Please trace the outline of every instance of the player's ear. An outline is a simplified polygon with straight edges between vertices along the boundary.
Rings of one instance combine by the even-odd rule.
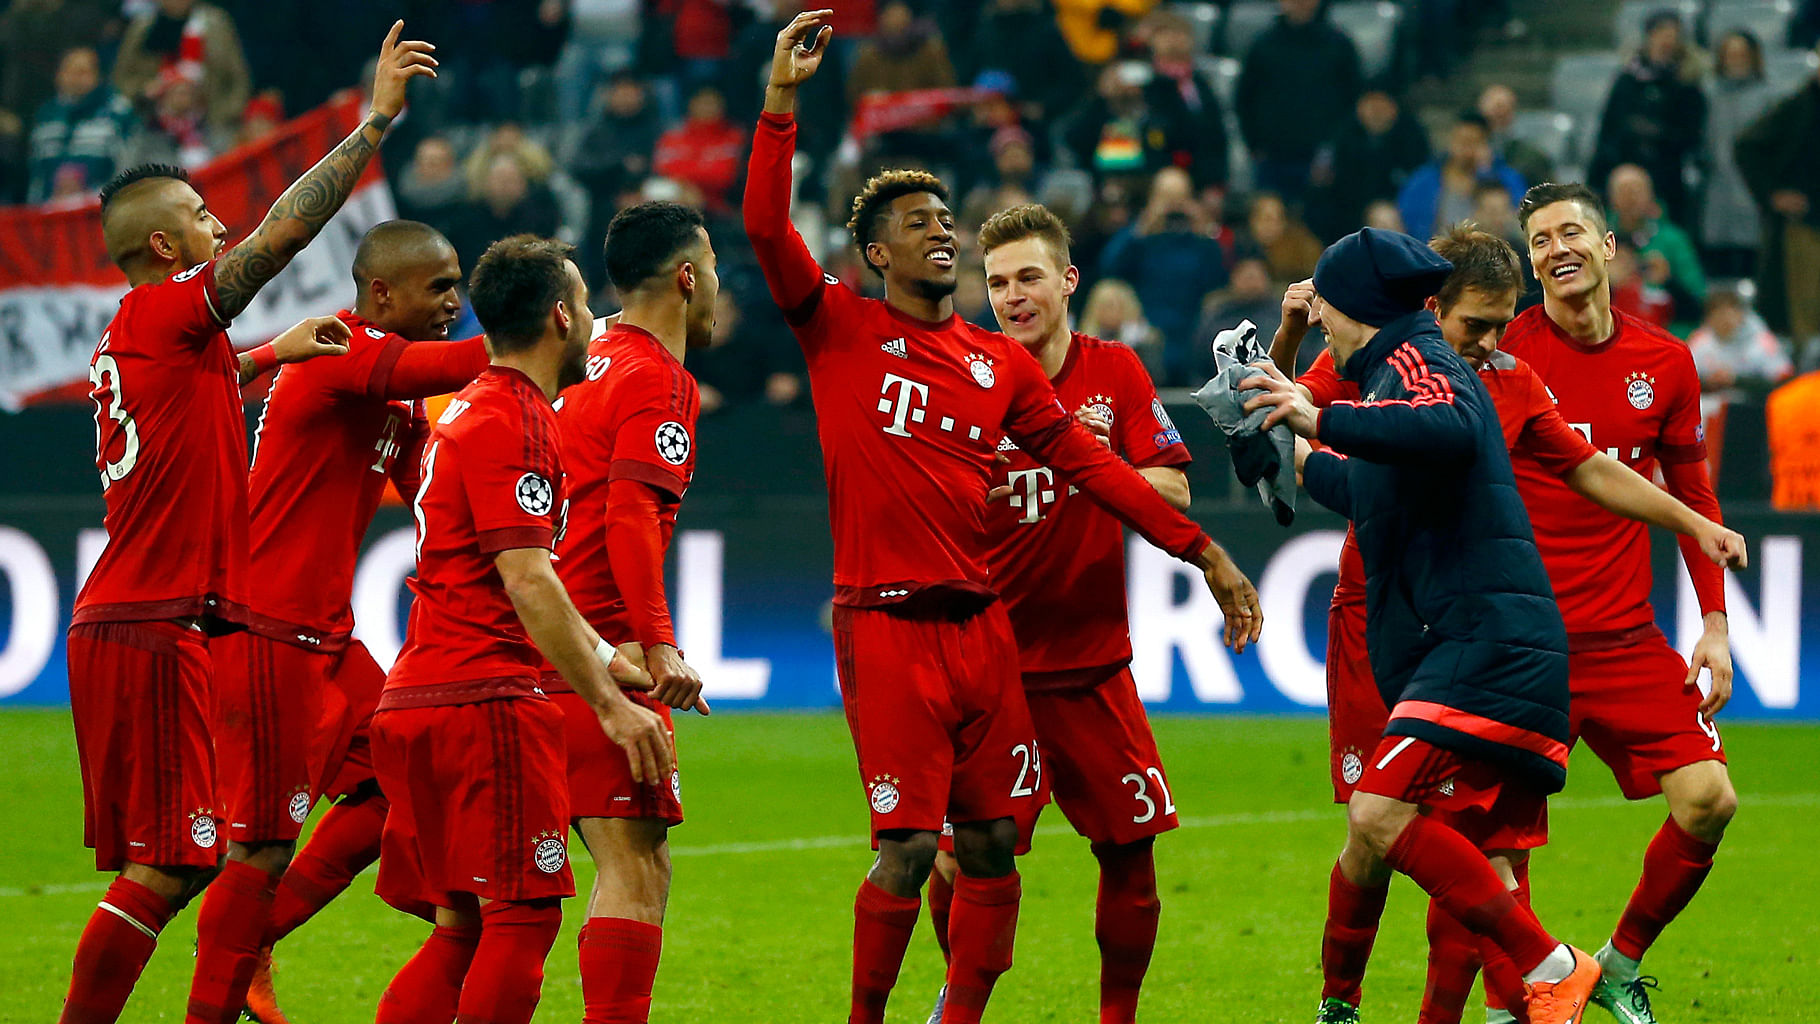
[[[1063,272],[1062,294],[1064,298],[1070,297],[1077,291],[1081,276],[1077,267],[1069,264]]]
[[[368,284],[373,302],[376,308],[390,303],[390,286],[380,278],[374,278]]]
[[[1440,309],[1437,296],[1429,296],[1424,303],[1424,308],[1439,317]]]
[[[150,233],[148,240],[148,247],[155,256],[164,259],[173,259],[177,257],[176,244],[169,234],[161,230],[157,230]]]
[[[553,309],[553,322],[560,337],[567,338],[573,319],[573,315],[568,300],[559,298],[555,303]]]
[[[678,285],[686,302],[692,302],[695,295],[697,282],[697,271],[693,261],[686,260],[679,264],[677,275]]]
[[[1605,235],[1602,246],[1605,259],[1609,260],[1615,257],[1616,251],[1616,242],[1615,233],[1608,230]]]
[[[876,268],[881,271],[889,268],[889,249],[881,242],[874,241],[868,244],[864,253],[864,258]]]

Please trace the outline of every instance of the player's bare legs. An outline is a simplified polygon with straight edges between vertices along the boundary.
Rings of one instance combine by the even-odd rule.
[[[576,830],[586,845],[597,869],[588,907],[588,916],[579,938],[585,1024],[648,1020],[652,988],[660,957],[663,922],[671,880],[671,866],[666,824],[658,819],[578,818]]]
[[[895,984],[920,908],[920,889],[932,870],[938,851],[938,834],[930,830],[890,830],[879,832],[877,857],[861,885],[855,901],[854,959],[849,1024],[882,1024],[888,995]]]

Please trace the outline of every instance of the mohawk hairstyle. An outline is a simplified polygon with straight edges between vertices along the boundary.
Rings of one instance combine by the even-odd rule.
[[[865,255],[866,246],[875,241],[879,222],[892,202],[903,196],[924,192],[933,193],[946,204],[950,195],[947,186],[935,175],[927,171],[914,169],[890,169],[871,177],[853,201],[852,212],[847,228],[868,270],[882,278],[883,274]]]
[[[1585,184],[1544,182],[1531,187],[1526,191],[1517,207],[1517,216],[1520,229],[1527,233],[1529,219],[1537,210],[1557,202],[1576,201],[1601,235],[1609,229],[1602,202],[1596,193]]]
[[[1071,236],[1064,222],[1051,210],[1039,203],[1028,203],[1008,208],[991,216],[980,228],[978,237],[982,252],[987,253],[1001,246],[1028,238],[1037,238],[1045,243],[1055,257],[1059,268],[1065,268],[1071,264]]]
[[[173,179],[186,183],[191,182],[188,172],[179,166],[164,164],[143,164],[119,173],[102,187],[99,193],[100,202],[104,212],[120,193],[143,181],[155,179]]]
[[[1524,277],[1519,256],[1511,245],[1503,239],[1481,229],[1469,219],[1453,225],[1430,241],[1430,247],[1454,266],[1435,297],[1441,310],[1449,309],[1468,288],[1489,295],[1522,293]]]

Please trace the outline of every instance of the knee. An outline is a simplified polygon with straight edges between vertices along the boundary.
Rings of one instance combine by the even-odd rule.
[[[269,875],[281,875],[289,865],[295,852],[295,843],[287,840],[259,843],[243,844],[235,843],[230,845],[230,859],[240,861]]]
[[[1015,854],[1018,838],[1018,829],[1014,820],[1007,817],[984,822],[975,822],[956,826],[954,832],[955,857],[961,873],[975,878],[994,878],[1009,875],[1015,870]]]
[[[1368,801],[1355,798],[1348,806],[1349,845],[1368,855],[1372,860],[1381,861],[1387,859],[1390,850],[1408,823],[1405,817],[1391,812],[1390,808],[1379,805],[1384,801]]]
[[[1672,810],[1677,822],[1688,833],[1710,842],[1716,842],[1723,834],[1735,815],[1738,807],[1738,797],[1728,777],[1720,775],[1710,784],[1691,794]]]
[[[878,856],[871,874],[874,883],[894,895],[912,896],[918,893],[932,870],[938,850],[938,834],[931,831],[905,831],[880,836]]]

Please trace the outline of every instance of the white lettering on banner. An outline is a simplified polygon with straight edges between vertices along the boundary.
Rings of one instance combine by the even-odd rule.
[[[0,571],[6,578],[10,594],[12,617],[4,648],[0,648],[0,698],[17,694],[35,682],[48,663],[61,623],[57,581],[48,557],[38,542],[22,531],[12,527],[0,526]]]
[[[364,644],[381,667],[388,670],[401,649],[404,630],[398,611],[400,593],[406,579],[415,569],[415,531],[409,527],[401,527],[384,534],[368,548],[359,561],[354,580],[351,605],[355,620],[354,636]]]
[[[704,682],[704,695],[711,699],[761,699],[767,694],[772,665],[768,658],[722,658],[724,537],[717,531],[686,531],[677,535],[676,632],[679,645]]]
[[[58,286],[0,287],[0,410],[17,411],[28,396],[87,378],[90,360],[126,289],[123,281],[115,285],[70,284]],[[235,321],[230,336],[242,348],[268,340],[301,320],[338,305],[355,248],[367,228],[396,216],[390,190],[381,183],[358,189],[321,233],[288,267],[263,288],[254,302]]]
[[[1222,644],[1223,616],[1213,595],[1207,590],[1201,572],[1133,536],[1128,545],[1128,612],[1133,653],[1131,669],[1140,697],[1147,702],[1165,702],[1171,695],[1174,655],[1179,651],[1196,699],[1202,703],[1235,704],[1244,697],[1230,658]],[[1174,593],[1177,579],[1186,582],[1187,600],[1175,602]]]
[[[74,594],[79,594],[92,570],[104,551],[109,539],[105,528],[85,528],[80,531],[77,538]]]
[[[1762,706],[1771,709],[1793,709],[1799,702],[1801,623],[1802,539],[1797,536],[1765,536],[1751,555],[1760,579],[1760,608],[1753,609],[1747,595],[1729,570],[1725,572],[1725,597],[1732,652],[1738,679],[1747,683]],[[1676,630],[1682,657],[1689,657],[1703,630],[1698,598],[1684,564],[1677,558]],[[1702,692],[1710,692],[1710,674],[1702,672]]]
[[[1344,542],[1344,532],[1318,529],[1289,539],[1274,553],[1257,583],[1264,626],[1256,649],[1266,676],[1279,691],[1296,703],[1311,707],[1326,706],[1326,677],[1324,660],[1313,657],[1304,625],[1306,605],[1311,585],[1318,576],[1334,574]],[[1331,591],[1326,591],[1321,602],[1325,606]]]

